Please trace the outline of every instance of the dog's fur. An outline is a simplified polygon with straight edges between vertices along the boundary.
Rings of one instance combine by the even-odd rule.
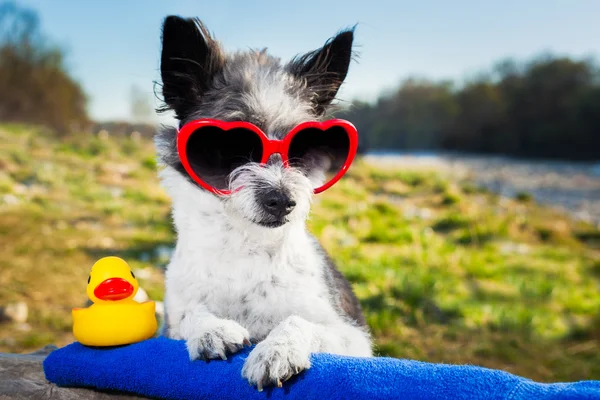
[[[169,337],[186,340],[191,359],[224,358],[250,342],[258,343],[246,360],[241,374],[256,386],[276,385],[310,366],[310,352],[327,352],[358,356],[372,355],[370,337],[358,302],[349,285],[316,240],[306,230],[305,223],[309,212],[314,182],[324,175],[317,162],[304,171],[283,167],[280,157],[272,157],[266,168],[249,162],[227,177],[232,196],[219,197],[201,188],[190,179],[181,165],[176,148],[176,129],[165,129],[157,134],[156,143],[162,167],[160,177],[173,201],[173,217],[178,236],[175,252],[166,272],[166,321],[164,333]],[[346,76],[352,53],[353,30],[344,31],[328,41],[323,48],[296,58],[284,65],[264,51],[253,51],[225,54],[199,20],[170,16],[164,21],[161,65],[162,89],[166,109],[173,110],[181,124],[199,118],[212,118],[226,121],[241,120],[254,123],[271,138],[280,139],[298,123],[322,118]],[[268,191],[280,192],[294,204],[290,213],[280,218],[269,214],[261,200]]]

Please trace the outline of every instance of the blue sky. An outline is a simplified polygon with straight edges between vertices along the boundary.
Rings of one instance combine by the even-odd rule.
[[[438,79],[465,79],[491,66],[493,62],[508,56],[525,59],[545,51],[579,57],[600,56],[600,1],[590,0],[555,1],[551,0],[503,1],[468,0],[357,1],[353,0],[265,1],[139,0],[16,0],[20,4],[28,6],[38,11],[44,31],[56,42],[68,49],[70,70],[82,83],[90,98],[89,110],[92,117],[101,120],[130,118],[130,90],[134,84],[152,96],[153,81],[159,78],[160,27],[162,19],[169,14],[200,17],[228,50],[267,47],[272,54],[287,59],[298,53],[317,48],[340,29],[358,23],[355,42],[361,58],[352,67],[339,97],[347,100],[357,98],[372,100],[383,90],[392,88],[409,75]]]

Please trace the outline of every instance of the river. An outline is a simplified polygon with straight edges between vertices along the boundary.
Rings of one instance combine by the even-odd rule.
[[[365,160],[371,163],[389,165],[403,168],[434,169],[458,178],[469,178],[481,185],[503,196],[511,197],[520,192],[526,192],[532,195],[538,202],[560,208],[580,219],[600,226],[600,162],[576,162],[514,159],[509,157],[426,152],[416,153],[400,153],[378,152],[366,154]]]

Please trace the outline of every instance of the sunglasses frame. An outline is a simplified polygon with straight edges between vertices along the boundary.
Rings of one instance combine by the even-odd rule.
[[[313,190],[315,194],[323,192],[338,182],[347,171],[355,158],[358,146],[358,132],[352,123],[341,119],[334,119],[323,121],[311,121],[300,123],[287,133],[283,140],[269,139],[265,133],[258,127],[251,123],[243,121],[234,121],[230,122],[212,119],[199,119],[185,123],[177,133],[177,149],[180,160],[188,175],[198,184],[205,189],[215,194],[224,196],[232,194],[230,190],[223,190],[215,188],[204,181],[194,172],[187,157],[186,147],[190,137],[200,129],[207,126],[216,127],[226,132],[232,129],[242,128],[254,132],[261,140],[263,153],[260,164],[264,165],[273,154],[280,154],[285,167],[289,167],[288,151],[293,139],[297,134],[307,129],[314,128],[320,130],[325,134],[328,129],[335,127],[340,127],[348,134],[349,144],[348,155],[342,167],[334,177],[323,185]]]

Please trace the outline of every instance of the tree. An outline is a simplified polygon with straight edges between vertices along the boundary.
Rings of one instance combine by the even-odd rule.
[[[64,62],[64,50],[50,44],[40,30],[39,20],[35,12],[29,9],[18,7],[14,2],[2,2],[0,6],[0,121],[24,122],[45,125],[59,133],[67,133],[74,129],[79,129],[88,123],[86,108],[87,99],[80,85],[69,75]]]
[[[600,72],[593,60],[575,60],[544,55],[533,59],[528,63],[519,63],[509,59],[497,63],[490,73],[480,74],[478,79],[456,89],[452,83],[412,79],[405,80],[394,93],[380,96],[375,104],[354,102],[353,107],[345,111],[344,117],[354,122],[359,129],[362,143],[367,143],[371,149],[445,149],[533,157],[583,159],[600,159]]]

